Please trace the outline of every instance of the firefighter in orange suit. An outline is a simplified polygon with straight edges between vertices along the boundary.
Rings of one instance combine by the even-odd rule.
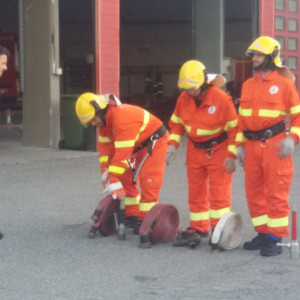
[[[190,60],[182,65],[179,74],[178,86],[182,91],[177,101],[176,106],[169,123],[171,134],[168,142],[169,146],[166,157],[167,165],[180,143],[182,136],[187,132],[188,139],[186,160],[189,191],[188,199],[190,211],[190,225],[187,230],[179,234],[174,242],[174,246],[186,245],[187,240],[191,238],[199,239],[208,236],[210,227],[214,229],[219,219],[226,213],[231,211],[231,185],[235,168],[236,150],[235,139],[237,124],[237,115],[230,96],[220,89],[209,82],[205,67],[200,61]]]
[[[250,241],[244,244],[244,250],[260,250],[261,256],[274,256],[282,252],[282,247],[277,245],[281,238],[289,235],[288,224],[289,206],[288,202],[290,185],[292,180],[292,175],[294,171],[291,154],[300,137],[300,103],[298,94],[293,82],[289,77],[292,75],[286,67],[282,67],[280,59],[280,44],[275,39],[265,36],[261,36],[252,43],[246,52],[252,59],[252,66],[256,73],[253,78],[248,79],[243,85],[238,120],[238,132],[236,136],[238,159],[243,167],[244,165],[246,195],[250,214],[254,228],[258,235]],[[289,114],[291,118],[291,126],[287,134],[284,120]]]
[[[90,124],[98,127],[99,139],[99,149],[100,153],[99,158],[102,177],[103,187],[109,191],[114,199],[124,197],[127,220],[131,223],[137,222],[134,233],[138,234],[138,230],[141,222],[149,210],[157,203],[162,183],[165,166],[165,154],[167,150],[168,133],[165,127],[160,120],[142,108],[133,105],[123,104],[113,95],[96,95],[92,93],[84,93],[77,99],[76,106],[76,113],[80,121],[83,125]],[[137,170],[140,170],[138,177],[140,182],[141,196],[137,187],[137,183],[133,184],[133,178]],[[138,168],[142,162],[142,168]]]

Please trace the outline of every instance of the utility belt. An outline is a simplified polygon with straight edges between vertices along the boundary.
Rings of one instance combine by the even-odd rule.
[[[224,131],[220,135],[209,140],[202,142],[196,142],[191,139],[190,139],[196,148],[200,149],[204,149],[208,152],[211,152],[212,148],[217,145],[221,143],[227,139],[228,138],[227,133],[228,132]]]
[[[277,135],[284,131],[285,131],[285,122],[283,121],[279,121],[281,122],[277,123],[274,125],[264,129],[256,131],[253,131],[246,129],[243,130],[243,133],[246,138],[250,140],[259,140],[263,141],[267,140],[267,139]]]
[[[159,139],[164,136],[167,130],[164,124],[159,128],[159,129],[155,131],[152,135],[141,143],[135,150],[136,151],[137,151],[145,147],[148,147],[148,152],[151,156],[153,146],[154,146],[155,141]]]

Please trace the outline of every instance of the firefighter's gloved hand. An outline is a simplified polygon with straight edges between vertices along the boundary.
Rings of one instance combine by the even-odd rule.
[[[226,158],[223,165],[223,167],[226,171],[228,175],[229,174],[235,171],[236,167],[235,159],[233,158]]]
[[[237,159],[241,167],[244,167],[245,151],[244,147],[242,146],[237,146]]]
[[[166,155],[165,161],[166,159],[166,164],[169,165],[171,160],[171,159],[175,157],[176,148],[177,147],[173,145],[169,145],[168,148]]]
[[[119,199],[120,199],[126,195],[125,191],[121,182],[120,181],[118,182],[112,183],[108,185],[108,189],[111,195],[114,200]]]
[[[288,156],[291,155],[295,148],[295,142],[293,138],[289,136],[280,142],[279,147],[279,157],[283,158]]]
[[[105,169],[105,170],[101,175],[103,189],[103,193],[105,193],[109,191],[108,188],[108,183],[109,185],[108,178],[108,169]]]

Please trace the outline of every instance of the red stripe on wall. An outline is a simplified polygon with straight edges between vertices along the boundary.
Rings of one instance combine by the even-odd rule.
[[[96,93],[101,94],[112,93],[119,96],[119,80],[120,60],[119,56],[120,48],[119,34],[120,30],[120,5],[119,0],[95,0],[95,50],[96,86]]]
[[[266,35],[272,37],[274,37],[274,11],[275,9],[274,4],[275,0],[262,0],[264,1],[259,1],[259,35]]]

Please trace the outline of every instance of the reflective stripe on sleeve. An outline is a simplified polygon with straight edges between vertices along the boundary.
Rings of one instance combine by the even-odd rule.
[[[290,133],[294,133],[295,134],[300,138],[300,127],[298,127],[292,126],[290,129]]]
[[[99,142],[103,143],[107,143],[112,142],[112,139],[111,141],[109,137],[104,137],[99,135]]]
[[[120,148],[133,147],[135,144],[135,140],[129,140],[125,141],[115,141],[114,144],[115,148]]]
[[[185,125],[184,125],[186,132],[190,133],[191,131],[191,126]]]
[[[233,128],[237,126],[237,119],[230,121],[227,122],[224,128],[225,132],[226,130],[227,132],[228,128]]]
[[[178,143],[180,143],[181,137],[180,135],[175,134],[171,134],[169,138],[169,140],[173,140],[177,142]]]
[[[123,189],[123,186],[121,182],[117,182],[115,183],[110,184],[109,183],[108,188],[110,192],[112,191],[115,191],[121,189]]]
[[[172,115],[170,120],[174,122],[175,123],[179,124],[183,124],[183,122],[181,118],[176,116],[177,115],[172,114],[174,115]]]
[[[110,165],[108,169],[109,172],[113,173],[122,174],[124,173],[126,169],[121,167]]]
[[[109,156],[102,156],[99,158],[99,162],[102,163],[103,162],[107,162],[109,158]]]
[[[296,106],[290,108],[290,114],[292,115],[300,112],[300,105],[296,105]]]

